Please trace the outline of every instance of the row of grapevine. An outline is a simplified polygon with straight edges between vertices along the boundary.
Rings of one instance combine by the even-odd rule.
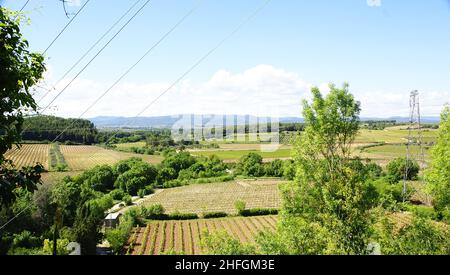
[[[259,216],[257,217],[240,217],[213,219],[190,220],[182,221],[153,221],[147,224],[145,228],[136,229],[130,239],[127,249],[127,254],[140,255],[173,254],[184,254],[189,255],[202,253],[201,248],[201,242],[202,234],[206,231],[210,232],[225,231],[233,237],[239,240],[243,243],[252,243],[257,233],[266,230],[274,230],[276,225],[277,220],[277,216]]]

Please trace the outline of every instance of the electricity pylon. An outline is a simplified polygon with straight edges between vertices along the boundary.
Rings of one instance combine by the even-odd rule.
[[[416,89],[410,93],[409,107],[410,106],[409,116],[408,135],[408,139],[406,145],[406,162],[404,174],[403,185],[403,198],[405,201],[407,189],[407,182],[410,171],[409,170],[409,163],[413,161],[417,161],[421,169],[425,168],[426,165],[424,156],[423,137],[421,122],[419,93]],[[413,151],[414,146],[417,146],[417,154],[414,154]]]

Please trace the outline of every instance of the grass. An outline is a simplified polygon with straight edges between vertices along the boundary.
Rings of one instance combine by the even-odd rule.
[[[400,157],[404,157],[406,154],[406,145],[400,144],[386,144],[388,145],[383,145],[371,147],[366,149],[364,149],[360,152],[360,156],[366,158],[374,159],[389,160]],[[418,157],[420,153],[420,149],[418,145],[410,147],[411,155]],[[431,147],[425,145],[424,150],[424,155],[426,161],[429,157],[429,151]]]

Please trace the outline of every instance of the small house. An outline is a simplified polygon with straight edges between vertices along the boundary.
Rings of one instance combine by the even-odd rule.
[[[104,222],[104,226],[110,228],[115,228],[118,224],[119,226],[119,219],[121,215],[121,213],[110,213],[105,217]]]

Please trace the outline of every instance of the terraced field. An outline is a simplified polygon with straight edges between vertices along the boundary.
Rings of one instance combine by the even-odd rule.
[[[125,249],[127,254],[136,255],[182,254],[189,255],[195,255],[202,254],[201,241],[202,236],[205,231],[211,232],[225,231],[233,237],[243,243],[253,243],[258,232],[265,230],[275,230],[277,216],[260,216],[256,217],[238,217],[214,219],[206,219],[179,221],[152,221],[148,223],[146,227],[136,227],[129,240],[128,245]]]
[[[280,199],[278,185],[283,181],[275,180],[259,180],[255,181],[247,180],[228,182],[205,184],[196,184],[162,190],[145,200],[144,204],[148,205],[155,204],[161,204],[168,213],[178,212],[185,212],[201,214],[208,212],[225,212],[231,214],[236,214],[234,203],[238,200],[246,202],[247,208],[279,208],[280,204]]]
[[[7,160],[8,159],[12,160],[14,164],[18,167],[29,166],[34,166],[38,162],[42,164],[48,170],[48,155],[50,144],[23,144],[20,149],[14,148],[6,152],[5,156]]]
[[[113,164],[120,160],[127,159],[133,157],[138,157],[143,159],[148,162],[153,164],[158,163],[162,160],[162,157],[121,152],[105,149],[97,146],[75,145],[61,145],[60,148],[61,151],[64,156],[66,162],[71,170],[78,171],[84,170],[92,168],[97,165],[108,164]]]

